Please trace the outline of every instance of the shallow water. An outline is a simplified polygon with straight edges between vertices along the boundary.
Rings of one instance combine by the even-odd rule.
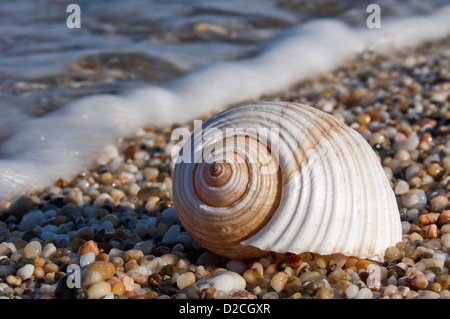
[[[0,142],[0,196],[19,193],[31,187],[43,187],[61,176],[73,174],[90,164],[101,147],[131,133],[137,128],[148,124],[165,126],[188,121],[204,113],[280,91],[301,80],[334,68],[364,49],[389,51],[449,34],[450,1],[410,2],[379,1],[382,11],[382,29],[368,29],[366,25],[366,7],[372,1],[360,1],[356,7],[349,1],[270,1],[233,0],[229,1],[177,1],[81,1],[81,29],[69,29],[66,24],[68,1],[35,0],[16,2],[0,1]],[[425,18],[412,17],[419,14]]]

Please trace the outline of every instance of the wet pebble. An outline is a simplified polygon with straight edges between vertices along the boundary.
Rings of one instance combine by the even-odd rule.
[[[237,273],[229,271],[220,271],[216,272],[209,277],[203,278],[198,281],[195,285],[201,290],[212,286],[216,288],[217,290],[221,290],[228,293],[233,290],[244,290],[246,286],[246,282],[245,282],[244,278]]]
[[[110,293],[111,291],[111,286],[106,282],[102,281],[92,285],[87,291],[88,297],[90,299],[100,299],[104,297]]]

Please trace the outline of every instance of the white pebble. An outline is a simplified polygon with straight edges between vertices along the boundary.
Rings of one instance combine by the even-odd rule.
[[[408,138],[399,145],[398,149],[401,149],[409,151],[415,150],[418,146],[420,142],[420,141],[416,132],[412,132],[408,137]]]
[[[12,243],[11,243],[4,242],[0,243],[0,255],[2,255],[7,256],[8,254],[16,252],[17,250],[14,244]]]
[[[95,199],[94,204],[96,206],[102,206],[106,203],[108,202],[110,203],[114,203],[114,201],[112,197],[108,194],[106,193],[102,193]]]
[[[429,290],[420,290],[419,289],[417,298],[420,299],[436,299],[440,298],[440,295],[437,293],[433,291]]]
[[[395,194],[398,195],[402,195],[407,193],[409,189],[409,184],[405,181],[403,180],[399,180],[399,181],[395,187]]]
[[[101,299],[114,299],[114,293],[111,292],[109,293],[104,297]]]
[[[138,267],[133,268],[128,271],[127,274],[127,275],[131,275],[133,273],[139,273],[145,276],[149,275],[148,274],[148,271],[146,267],[142,266],[138,266]]]
[[[134,247],[134,249],[136,249],[140,250],[146,255],[150,254],[153,250],[155,246],[155,244],[151,241],[144,241],[137,243]]]
[[[46,259],[48,259],[52,257],[56,254],[57,250],[56,246],[52,243],[48,243],[44,248],[42,251],[41,256],[42,257]]]
[[[388,278],[387,284],[390,285],[397,285],[398,281],[396,277],[394,276],[392,276]]]
[[[195,285],[201,290],[213,286],[218,290],[221,290],[228,293],[233,290],[244,290],[246,286],[246,282],[244,278],[237,273],[230,271],[220,271],[213,274],[209,277],[203,278],[198,281]]]
[[[25,265],[19,269],[17,271],[16,275],[20,277],[23,280],[30,278],[33,274],[34,270],[35,267],[31,264],[27,264]]]
[[[419,210],[417,209],[409,209],[406,214],[408,218],[418,218],[419,214]]]
[[[269,292],[268,292],[264,294],[263,293],[262,299],[279,299],[279,296],[277,292],[273,291]]]
[[[83,267],[92,263],[95,261],[95,253],[93,252],[88,252],[80,256],[80,266]]]
[[[125,252],[122,250],[118,248],[112,248],[109,253],[110,257],[110,258],[119,257],[123,259],[124,257]]]
[[[416,196],[418,197],[419,201],[419,205],[422,206],[427,204],[427,197],[425,191],[422,189],[418,189],[416,192]]]
[[[352,298],[356,297],[359,291],[359,287],[356,285],[350,285],[350,286],[346,288],[345,293],[348,299],[352,299]]]
[[[355,298],[356,299],[370,299],[374,296],[373,295],[372,291],[368,288],[365,287],[360,289]]]
[[[25,246],[24,251],[24,256],[27,258],[39,257],[41,253],[42,249],[40,242],[36,241],[31,241]]]
[[[102,281],[103,282],[98,282],[92,285],[87,291],[89,300],[90,299],[100,299],[104,297],[110,293],[111,291],[111,287],[109,283]]]
[[[57,233],[59,230],[60,229],[56,226],[51,224],[48,224],[41,228],[41,231],[44,232]]]
[[[419,203],[419,199],[417,195],[415,194],[408,194],[402,197],[402,203],[405,207],[409,208],[413,207]]]

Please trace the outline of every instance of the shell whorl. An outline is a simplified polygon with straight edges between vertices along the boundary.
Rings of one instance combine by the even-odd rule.
[[[256,104],[233,107],[213,117],[202,126],[202,132],[193,132],[190,143],[194,146],[190,154],[183,154],[184,160],[175,165],[173,177],[173,199],[177,213],[185,229],[205,248],[224,256],[243,259],[261,256],[269,251],[298,253],[311,252],[327,255],[335,253],[377,260],[382,260],[386,248],[395,244],[401,240],[401,225],[395,197],[377,156],[362,136],[331,115],[306,105],[282,102],[263,102]]]

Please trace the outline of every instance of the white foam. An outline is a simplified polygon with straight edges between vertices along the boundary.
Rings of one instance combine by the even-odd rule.
[[[115,142],[119,137],[129,135],[139,127],[149,124],[163,127],[176,123],[189,121],[207,112],[216,111],[224,107],[280,91],[304,79],[334,68],[364,48],[385,51],[418,44],[426,40],[437,39],[450,33],[450,5],[432,14],[422,17],[406,17],[383,22],[382,29],[354,29],[337,20],[330,19],[313,21],[286,31],[281,38],[273,42],[257,57],[240,61],[214,63],[200,68],[163,86],[151,86],[128,92],[120,96],[108,95],[92,96],[75,101],[44,117],[31,119],[25,118],[20,131],[16,131],[2,146],[0,165],[0,197],[7,195],[16,195],[28,189],[48,186],[58,178],[72,175],[90,166],[103,145]]]

